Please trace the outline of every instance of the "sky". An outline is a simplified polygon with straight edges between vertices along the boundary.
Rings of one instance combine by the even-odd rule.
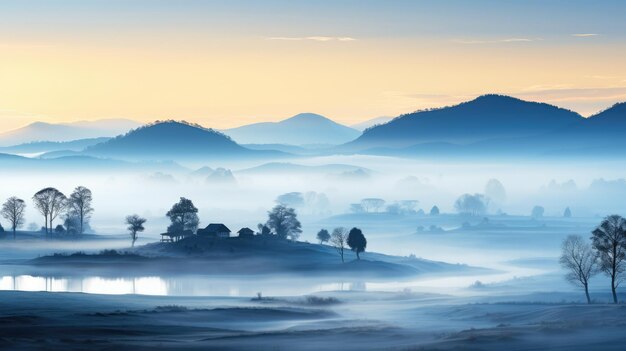
[[[626,1],[527,0],[421,1],[368,0],[266,1],[132,0],[2,0],[0,8],[0,133],[35,121],[62,122],[108,118],[126,118],[142,121],[170,118],[187,120],[215,128],[227,128],[262,121],[277,121],[302,112],[315,112],[349,125],[380,116],[394,116],[416,110],[453,104],[487,93],[507,94],[528,100],[548,102],[588,116],[626,98]]]

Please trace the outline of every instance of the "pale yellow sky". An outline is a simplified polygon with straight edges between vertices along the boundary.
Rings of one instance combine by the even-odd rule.
[[[453,104],[486,93],[508,94],[531,100],[548,102],[589,115],[626,98],[626,45],[605,34],[577,35],[570,33],[533,34],[524,36],[483,32],[474,34],[413,32],[375,35],[356,25],[335,28],[330,36],[323,26],[306,31],[310,35],[294,35],[290,27],[268,30],[255,28],[243,33],[225,32],[229,27],[222,23],[211,26],[172,29],[171,24],[142,27],[109,27],[85,22],[78,24],[62,22],[68,28],[33,33],[15,24],[17,35],[0,35],[0,132],[16,128],[36,120],[55,122],[109,118],[127,118],[145,122],[167,118],[190,120],[212,128],[227,128],[255,122],[280,120],[301,112],[316,112],[348,125],[379,116],[394,116],[418,109]]]

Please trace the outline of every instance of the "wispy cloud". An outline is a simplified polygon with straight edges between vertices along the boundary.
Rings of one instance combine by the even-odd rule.
[[[469,40],[465,39],[461,39],[453,40],[453,42],[461,44],[489,44],[512,43],[523,43],[539,41],[544,40],[541,38],[501,38],[503,39],[481,40],[477,40],[471,39]]]
[[[306,41],[327,42],[331,41],[348,42],[358,40],[351,37],[345,37],[323,36],[309,36],[307,37],[269,37],[265,39],[269,40],[290,41]]]
[[[537,99],[542,101],[551,102],[563,102],[586,101],[603,101],[622,100],[626,99],[626,86],[614,86],[612,87],[573,88],[572,87],[554,88],[530,90],[524,90],[520,92],[512,94],[519,97]]]
[[[571,36],[576,37],[592,37],[599,36],[599,34],[595,33],[578,33],[574,34],[571,34]]]

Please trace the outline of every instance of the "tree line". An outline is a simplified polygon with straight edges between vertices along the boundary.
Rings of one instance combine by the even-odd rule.
[[[35,193],[32,198],[33,204],[38,211],[44,218],[44,225],[42,228],[46,235],[51,234],[54,222],[60,215],[63,219],[63,225],[58,225],[55,231],[58,233],[65,232],[75,234],[83,234],[88,227],[91,216],[94,211],[92,206],[93,196],[91,190],[83,186],[77,186],[69,196],[67,196],[57,189],[52,187],[47,187]],[[23,199],[13,196],[6,200],[3,204],[0,213],[9,223],[13,234],[15,240],[17,229],[21,228],[25,222],[25,215],[26,203]]]
[[[333,229],[332,234],[325,229],[321,229],[317,234],[317,238],[321,244],[328,242],[334,247],[340,257],[342,262],[345,262],[344,254],[347,247],[351,250],[356,253],[357,259],[360,260],[360,253],[364,252],[367,245],[367,241],[361,229],[355,227],[348,231],[347,228],[341,227]]]
[[[592,301],[589,294],[589,280],[598,273],[604,273],[610,280],[613,302],[618,304],[617,290],[624,277],[624,273],[626,269],[626,219],[618,215],[610,215],[605,218],[597,228],[593,230],[589,243],[580,235],[570,235],[563,241],[560,262],[563,267],[567,270],[566,279],[573,284],[583,288],[588,304]]]

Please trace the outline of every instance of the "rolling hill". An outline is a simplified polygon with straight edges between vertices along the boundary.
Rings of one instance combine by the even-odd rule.
[[[373,127],[365,131],[362,136],[351,142],[344,145],[339,149],[356,151],[382,147],[387,148],[402,148],[425,143],[443,143],[466,144],[497,138],[514,138],[538,135],[577,124],[581,124],[586,120],[577,113],[544,103],[529,102],[507,96],[495,95],[483,95],[473,100],[449,107],[417,112],[401,116],[385,124]]]
[[[427,158],[454,157],[470,158],[475,157],[486,157],[505,158],[514,156],[531,157],[551,157],[562,158],[591,157],[595,159],[624,157],[626,148],[626,103],[619,103],[597,114],[568,125],[531,136],[499,137],[468,143],[455,143],[442,141],[417,143],[409,146],[394,147],[392,143],[359,151],[363,153],[377,155]]]
[[[354,139],[360,135],[360,132],[356,130],[337,123],[323,116],[311,113],[303,113],[279,122],[269,122],[257,123],[222,131],[231,137],[239,143],[246,144],[274,144],[305,145],[316,144],[321,145],[328,144],[335,145],[345,143]]]
[[[161,121],[133,130],[128,133],[87,148],[82,153],[89,155],[125,160],[211,160],[274,157],[283,157],[288,155],[277,151],[269,151],[251,150],[241,146],[227,136],[219,132],[196,125],[184,122],[168,121]]]

